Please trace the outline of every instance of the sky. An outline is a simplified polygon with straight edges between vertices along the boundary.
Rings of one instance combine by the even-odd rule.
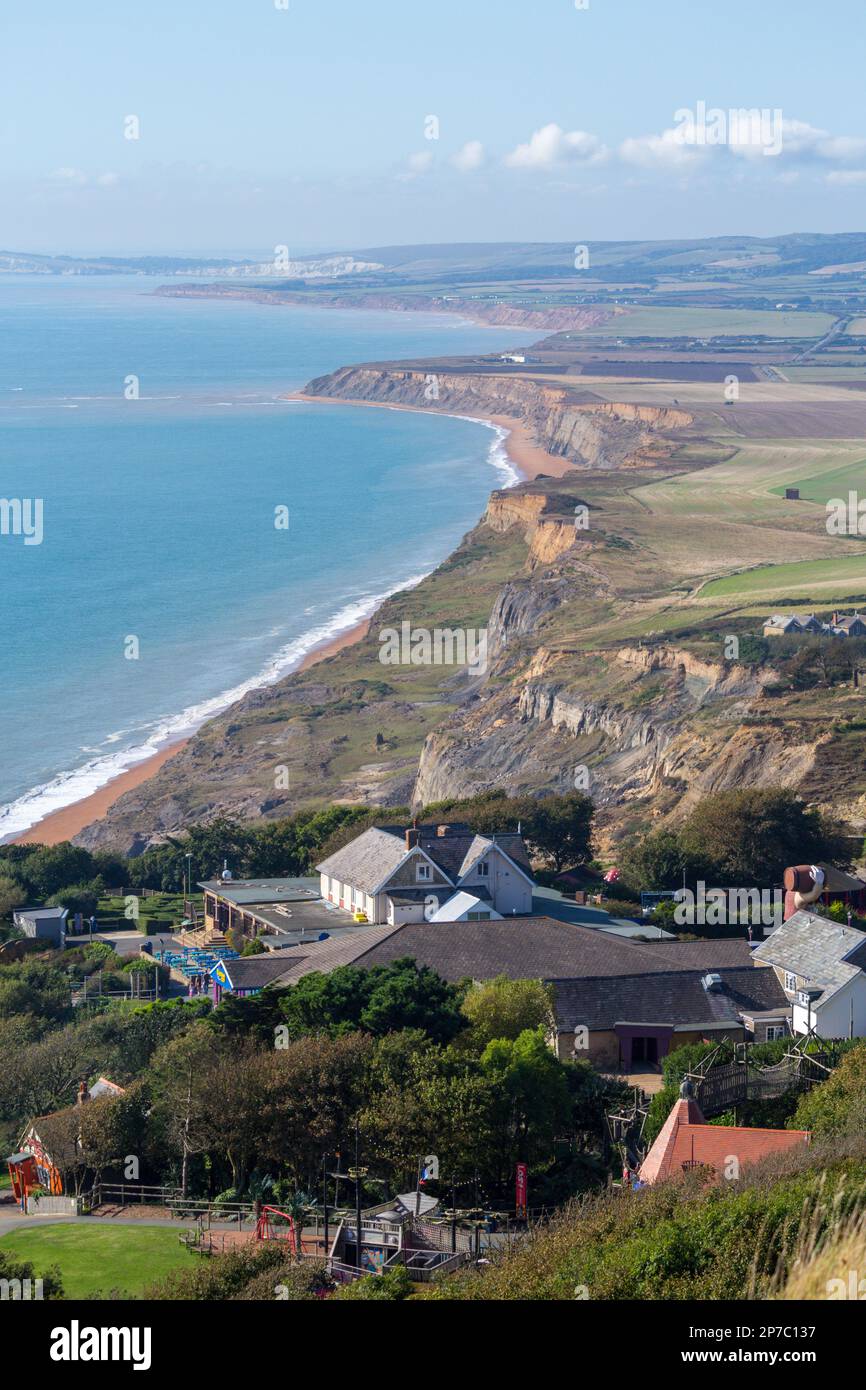
[[[0,249],[68,254],[256,253],[287,245],[292,254],[435,241],[575,241],[864,230],[866,226],[866,109],[862,100],[866,52],[866,18],[861,0],[547,0],[149,0],[142,3],[0,0]],[[767,118],[744,139],[727,114],[738,108],[765,110]]]

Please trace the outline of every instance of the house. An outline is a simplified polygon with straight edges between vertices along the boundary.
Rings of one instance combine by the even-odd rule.
[[[17,909],[13,912],[13,923],[27,938],[45,941],[46,945],[64,948],[68,910],[61,907],[37,907]]]
[[[866,1036],[866,933],[815,914],[802,907],[778,927],[754,950],[755,965],[772,969],[792,1006],[792,1029],[795,1034],[807,1033],[811,1028],[824,1039]]]
[[[777,614],[767,619],[763,626],[763,637],[807,634],[812,635],[835,636],[844,638],[866,636],[866,620],[856,611],[853,615],[841,616],[837,613],[832,614],[830,621],[824,622],[814,614],[802,616]]]
[[[761,1041],[790,1032],[791,1004],[774,975],[754,968],[746,940],[668,941],[644,943],[543,916],[521,919],[519,932],[509,920],[407,923],[401,926],[370,928],[351,937],[308,945],[277,983],[286,988],[310,973],[330,971],[344,965],[369,968],[409,958],[434,970],[446,980],[541,979],[552,985],[556,1019],[550,1042],[562,1058],[574,1056],[576,1029],[587,1030],[580,1054],[604,1069],[628,1072],[633,1065],[657,1063],[674,1047],[705,1038]]]
[[[215,1003],[219,1003],[223,994],[229,993],[242,997],[258,994],[267,986],[281,980],[297,961],[294,952],[277,952],[225,960],[221,958],[209,972],[215,983]]]
[[[839,617],[838,613],[833,613],[830,625],[833,631],[838,635],[849,637],[861,637],[866,636],[866,620],[856,611],[853,615]]]
[[[708,1124],[693,1094],[690,1083],[686,1080],[681,1089],[680,1095],[639,1170],[638,1176],[641,1182],[648,1185],[683,1175],[693,1169],[706,1167],[722,1177],[738,1177],[742,1168],[776,1153],[786,1152],[809,1143],[811,1135],[806,1131],[751,1128]]]
[[[797,617],[790,615],[775,615],[764,622],[763,633],[764,638],[775,636],[799,634],[803,632],[803,628]]]
[[[507,917],[531,914],[533,882],[530,863],[520,832],[478,836],[463,823],[408,827],[384,826],[370,828],[318,865],[322,898],[370,923],[396,925],[423,921],[435,913],[440,921],[452,921],[458,895],[467,892],[479,900],[479,907],[470,909],[481,917],[489,909],[491,916]],[[465,898],[460,898],[460,908],[465,908]]]
[[[107,1096],[116,1097],[125,1094],[125,1088],[101,1075],[89,1088],[82,1081],[78,1087],[75,1104],[39,1117],[29,1123],[20,1140],[20,1151],[7,1159],[16,1201],[26,1200],[29,1191],[38,1186],[51,1196],[64,1195],[65,1176],[80,1165],[80,1108],[89,1101]]]
[[[648,974],[618,975],[553,980],[558,1054],[563,1061],[579,1054],[601,1069],[626,1073],[657,1064],[670,1052],[692,1043],[751,1040],[761,1042],[790,1033],[791,1005],[776,978],[748,963],[741,966],[688,969],[689,955],[677,962],[678,969]],[[662,944],[655,951],[663,965],[670,948]]]

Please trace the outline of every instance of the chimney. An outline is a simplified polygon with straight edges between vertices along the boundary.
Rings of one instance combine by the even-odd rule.
[[[839,620],[838,613],[834,612],[832,615],[832,625],[837,626]]]
[[[420,830],[416,827],[406,828],[405,835],[406,850],[410,850],[418,845],[420,841]]]
[[[442,838],[447,837],[451,831],[451,826],[447,824],[437,825],[437,837]]]
[[[87,1090],[85,1081],[81,1081],[79,1084],[76,1099],[76,1103],[79,1107],[89,1100],[89,1096]]]

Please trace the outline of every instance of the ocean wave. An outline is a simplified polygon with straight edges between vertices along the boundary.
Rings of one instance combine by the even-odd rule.
[[[165,748],[191,735],[209,719],[222,712],[251,691],[273,683],[297,668],[310,653],[350,630],[369,617],[390,595],[418,586],[428,571],[410,577],[379,593],[359,595],[346,603],[330,618],[304,632],[281,647],[255,675],[229,689],[142,728],[143,740],[131,746],[92,758],[79,767],[59,774],[50,781],[28,792],[0,809],[0,844],[22,833],[52,813],[65,809],[101,789],[115,778],[131,770]],[[106,745],[122,735],[114,732],[105,738]]]

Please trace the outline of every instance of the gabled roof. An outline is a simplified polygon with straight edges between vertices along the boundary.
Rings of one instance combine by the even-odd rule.
[[[809,987],[822,989],[822,994],[814,1003],[818,1008],[838,991],[863,972],[866,962],[866,934],[801,908],[777,928],[754,951],[755,959],[785,970],[804,979]]]
[[[648,1184],[681,1175],[692,1164],[705,1165],[722,1174],[728,1169],[732,1159],[736,1159],[741,1168],[775,1153],[787,1151],[809,1142],[811,1136],[807,1131],[746,1128],[707,1124],[698,1104],[693,1098],[681,1098],[677,1101],[639,1170],[639,1179]]]
[[[387,926],[375,926],[320,942],[305,944],[303,948],[304,954],[300,955],[293,952],[285,973],[279,980],[280,987],[295,983],[306,975],[315,972],[327,973],[341,966],[362,963],[360,959],[376,944],[402,928]]]
[[[689,972],[721,969],[725,967],[750,967],[751,953],[746,940],[710,940],[691,943],[663,942],[644,944],[543,916],[460,922],[419,922],[391,928],[371,928],[368,942],[364,943],[365,932],[355,933],[341,945],[338,963],[370,967],[408,957],[430,967],[447,980],[491,979],[503,974],[512,979],[559,979],[646,975],[663,972]],[[305,946],[304,970],[335,968],[324,961],[332,959]],[[299,977],[294,970],[288,979]]]
[[[472,911],[486,912],[490,914],[492,920],[501,919],[502,915],[492,907],[487,892],[483,896],[480,890],[478,894],[465,890],[461,890],[454,894],[433,913],[429,920],[435,922],[441,921],[452,922],[457,920],[465,913]]]
[[[472,869],[484,855],[497,847],[531,882],[531,867],[522,837],[512,832],[487,836],[477,835],[463,825],[450,825],[446,835],[439,835],[437,826],[418,826],[418,844],[407,850],[405,829],[399,826],[372,827],[316,866],[318,871],[371,894],[380,891],[408,856],[419,851],[454,885]]]
[[[297,961],[298,958],[293,951],[290,955],[278,952],[227,960],[220,959],[210,972],[212,978],[220,980],[219,971],[227,978],[232,989],[259,989],[278,980],[288,972]]]
[[[743,1013],[788,1012],[790,1004],[773,970],[757,969],[751,964],[744,967],[714,970],[721,980],[721,988],[709,990],[704,987],[705,969],[553,981],[557,1026],[568,1033],[581,1025],[592,1030],[610,1030],[618,1023],[643,1023],[659,1026],[711,1028],[721,1025],[739,1026]]]
[[[407,854],[405,839],[379,827],[371,827],[335,853],[316,866],[318,871],[368,893],[375,893],[403,861]]]

